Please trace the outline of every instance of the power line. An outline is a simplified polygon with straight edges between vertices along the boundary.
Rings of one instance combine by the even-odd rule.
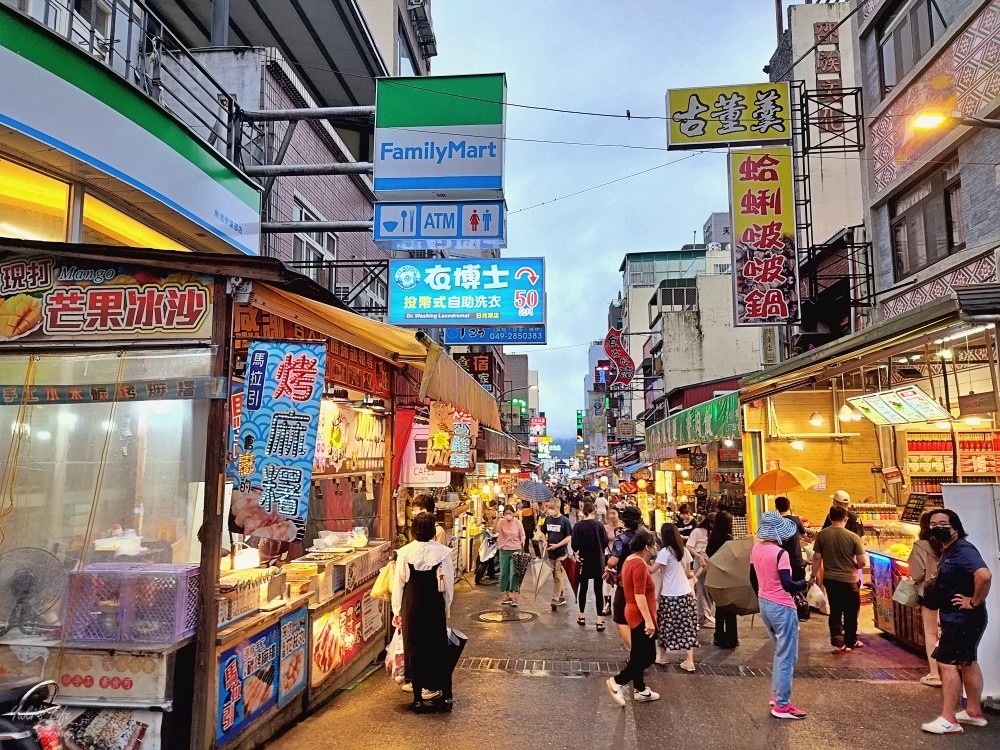
[[[697,151],[675,160],[623,176],[609,181],[548,200],[537,203],[533,205],[508,212],[508,215],[516,214],[589,192],[651,172],[680,162],[708,152],[702,151]]]

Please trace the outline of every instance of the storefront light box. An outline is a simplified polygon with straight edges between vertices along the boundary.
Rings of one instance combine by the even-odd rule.
[[[452,259],[410,259],[389,261],[389,278],[388,323],[402,326],[451,326],[474,325],[478,327],[540,325],[545,324],[545,271],[543,258],[504,258],[477,260],[456,258]]]
[[[910,385],[888,391],[847,398],[848,402],[868,419],[876,425],[898,425],[951,420],[951,415],[919,387]]]

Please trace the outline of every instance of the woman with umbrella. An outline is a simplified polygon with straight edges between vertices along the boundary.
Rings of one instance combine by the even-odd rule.
[[[739,644],[737,626],[737,615],[732,611],[724,607],[716,606],[714,645],[720,648],[729,649],[735,649]],[[720,510],[716,515],[715,521],[706,548],[706,556],[710,558],[724,546],[727,542],[732,540],[733,518],[727,510]]]

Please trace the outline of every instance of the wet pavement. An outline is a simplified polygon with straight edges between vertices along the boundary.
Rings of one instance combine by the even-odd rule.
[[[810,715],[804,722],[780,721],[769,715],[771,646],[759,618],[739,618],[740,647],[730,652],[711,646],[712,630],[701,630],[702,646],[694,652],[699,671],[688,675],[674,665],[649,669],[646,682],[663,697],[657,703],[614,705],[603,684],[627,655],[610,620],[606,632],[596,632],[592,602],[586,628],[576,625],[577,609],[572,602],[552,613],[549,606],[550,583],[543,586],[536,600],[528,580],[519,610],[500,606],[496,585],[458,585],[451,621],[470,638],[455,675],[455,708],[453,714],[413,715],[406,708],[408,697],[379,668],[279,737],[269,747],[300,750],[339,748],[405,748],[413,750],[447,747],[576,749],[668,747],[752,750],[767,748],[909,750],[913,748],[1000,748],[1000,714],[991,712],[989,728],[968,727],[964,736],[938,737],[922,733],[920,724],[937,716],[941,692],[916,682],[925,672],[924,660],[876,633],[869,615],[860,628],[866,648],[844,656],[830,653],[826,618],[815,614],[801,629],[800,655],[793,700]]]

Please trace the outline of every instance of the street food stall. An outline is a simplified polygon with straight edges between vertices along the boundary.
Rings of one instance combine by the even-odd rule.
[[[821,528],[836,490],[850,494],[850,507],[864,526],[864,542],[870,558],[871,591],[877,627],[915,649],[924,647],[919,612],[891,600],[899,581],[908,574],[907,561],[923,511],[942,506],[944,485],[994,484],[1000,477],[1000,436],[996,333],[993,324],[977,325],[961,321],[958,301],[951,297],[934,301],[789,360],[741,381],[745,447],[749,445],[748,480],[775,466],[796,465],[816,473],[821,481],[811,488],[788,493],[794,510],[813,531]],[[755,495],[749,506],[756,515],[770,508],[768,498]]]
[[[486,425],[499,426],[497,403],[435,346],[413,334],[342,310],[333,296],[271,259],[129,249],[128,261],[117,247],[0,240],[0,414],[11,427],[0,432],[6,454],[0,508],[0,677],[56,680],[68,719],[64,736],[78,747],[99,749],[102,733],[114,730],[137,750],[177,747],[245,748],[258,745],[359,674],[386,643],[387,612],[369,593],[375,577],[388,558],[396,525],[388,469],[392,462],[393,398],[390,369],[417,368],[421,401],[438,398],[461,404]]]

